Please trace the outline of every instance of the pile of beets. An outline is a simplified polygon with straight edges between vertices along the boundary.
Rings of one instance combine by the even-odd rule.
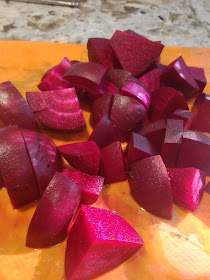
[[[4,125],[0,128],[0,187],[6,187],[13,207],[17,209],[36,200],[40,200],[28,229],[26,245],[33,248],[44,248],[58,244],[68,236],[65,263],[66,280],[83,280],[95,278],[124,262],[135,253],[143,245],[143,241],[135,230],[124,220],[112,212],[89,206],[95,203],[102,189],[103,185],[128,180],[132,196],[139,205],[151,213],[162,218],[172,219],[172,201],[194,212],[198,206],[203,194],[206,175],[210,175],[210,138],[201,132],[210,132],[210,96],[203,93],[206,83],[204,69],[187,66],[181,55],[168,66],[158,63],[163,47],[160,41],[153,42],[130,30],[124,32],[116,31],[111,39],[97,38],[89,38],[87,45],[89,62],[69,61],[66,57],[57,65],[46,72],[38,86],[41,91],[26,93],[28,104],[12,83],[8,81],[0,84],[0,119]],[[38,131],[41,124],[57,131],[77,131],[86,128],[86,121],[90,121],[94,130],[87,141],[68,144],[57,147],[52,140]],[[92,107],[90,120],[84,119],[79,100],[85,94],[91,101]],[[196,97],[191,112],[186,102]],[[62,157],[71,165],[65,169]],[[127,142],[127,146],[123,151],[121,143]]]

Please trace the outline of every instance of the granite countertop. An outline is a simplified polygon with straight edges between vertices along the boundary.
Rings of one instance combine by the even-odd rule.
[[[119,1],[107,0],[82,0],[79,8],[75,8],[27,3],[0,0],[0,40],[23,40],[61,42],[69,43],[86,44],[88,37],[103,37],[110,38],[116,29],[122,30],[131,29],[152,40],[161,40],[166,45],[198,47],[210,47],[210,0],[204,0],[126,0]]]

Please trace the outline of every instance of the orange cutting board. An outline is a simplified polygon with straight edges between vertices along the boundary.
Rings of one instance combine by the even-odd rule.
[[[134,256],[122,265],[98,278],[98,280],[112,280],[116,279],[127,280],[173,280],[177,279],[186,280],[199,280],[210,279],[210,195],[205,192],[198,210],[193,213],[173,204],[173,219],[169,221],[157,217],[145,211],[135,203],[129,193],[128,182],[123,182],[104,187],[101,195],[95,206],[111,210],[118,214],[132,225],[144,240],[145,244]],[[52,248],[40,250],[35,250],[24,247],[28,225],[36,207],[36,203],[19,210],[12,209],[6,190],[2,189],[0,193],[0,280],[64,280],[64,260],[66,241]],[[87,54],[86,47],[82,45],[37,42],[5,41],[0,41],[0,82],[10,80],[24,96],[26,91],[37,91],[37,85],[45,71],[57,64],[66,56],[71,60],[87,61]],[[181,54],[189,66],[204,67],[208,82],[205,92],[210,94],[210,49],[175,47],[165,47],[161,56],[161,63],[168,64]],[[49,130],[43,129],[42,132],[52,138],[57,145],[87,140],[92,130],[89,124],[89,105],[87,100],[82,106],[88,128],[78,133],[61,133],[57,134]]]

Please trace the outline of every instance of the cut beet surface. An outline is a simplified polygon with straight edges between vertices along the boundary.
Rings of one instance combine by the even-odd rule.
[[[74,88],[69,88],[67,89],[55,90],[39,92],[29,92],[26,94],[28,102],[31,108],[38,120],[44,124],[44,125],[53,129],[65,131],[76,131],[85,128],[86,125],[84,117]]]
[[[204,190],[208,193],[210,194],[210,182],[207,182],[209,183],[205,186]]]
[[[90,205],[96,202],[99,196],[103,186],[104,180],[104,178],[99,176],[89,175],[83,172],[67,168],[65,168],[61,173],[69,177],[81,190],[81,204]]]
[[[89,98],[92,100],[94,100],[98,98],[103,95],[112,93],[114,95],[119,93],[119,91],[115,84],[110,81],[106,79],[102,82],[102,83],[98,91],[93,94],[89,94]]]
[[[65,73],[67,69],[71,67],[72,64],[71,63],[68,59],[69,58],[64,57],[64,58],[59,64],[52,68],[48,71],[45,74],[42,79],[38,86],[38,88],[42,91],[46,91],[58,89],[69,88],[70,86],[68,82],[68,81],[63,78],[63,74]]]
[[[194,211],[198,208],[200,202],[203,194],[205,181],[205,176],[204,172],[200,171],[199,169],[193,168],[173,168],[168,170],[171,184],[173,200],[177,203],[189,210]]]
[[[18,127],[18,126],[14,125],[0,128],[0,172],[4,181],[12,204],[14,208],[18,208],[36,200],[40,198],[37,181],[30,159],[27,149],[25,145],[23,137]]]
[[[97,175],[99,170],[100,160],[100,151],[97,145],[94,141],[84,141],[86,142],[81,142],[63,145],[58,147],[58,149],[60,153],[66,160],[71,166],[81,171],[91,175]]]
[[[121,90],[124,84],[128,78],[129,77],[131,76],[131,73],[127,71],[120,69],[111,69],[107,74],[107,79],[113,83],[115,84],[119,91]]]
[[[105,210],[88,206],[82,206],[70,233],[67,245],[65,260],[65,274],[66,280],[90,280],[105,273],[126,261],[128,259],[140,249],[144,243],[138,234],[127,222],[117,215],[107,210]]]
[[[131,194],[138,204],[146,210],[157,216],[167,219],[171,219],[172,215],[172,195],[170,182],[166,168],[164,164],[160,155],[151,157],[137,161],[131,164],[129,172],[129,181],[131,188]]]
[[[190,128],[197,131],[210,133],[210,100],[206,98],[205,99],[201,105],[200,106],[197,113],[194,117],[192,121],[191,126]]]
[[[22,128],[25,128],[33,130],[39,130],[39,128],[35,119],[35,117],[31,109],[21,94],[16,88],[10,81],[8,81],[0,84],[0,119],[4,124],[5,126],[10,125],[17,125]]]
[[[204,89],[206,85],[207,81],[205,75],[204,70],[203,68],[193,67],[189,67],[190,70],[193,76],[193,77],[197,83],[200,89],[200,91],[201,93]]]
[[[75,214],[80,202],[81,196],[81,191],[79,187],[70,179],[66,176],[57,172],[56,172],[45,191],[42,197],[39,202],[31,221],[28,231],[26,241],[26,246],[34,248],[44,248],[56,245],[62,241],[66,238],[68,232],[68,228],[71,221]]]
[[[159,63],[156,63],[155,65],[156,67],[159,71],[160,75],[163,73],[167,66]]]
[[[194,114],[194,113],[187,110],[179,109],[177,109],[171,116],[170,118],[173,119],[178,119],[183,120],[183,122],[184,128],[185,126],[188,121]]]
[[[145,74],[139,78],[140,81],[144,83],[147,88],[148,88],[150,92],[152,92],[156,90],[160,87],[160,73],[158,69],[156,68],[154,69],[153,69]]]
[[[192,109],[193,112],[196,113],[197,113],[201,105],[204,101],[210,101],[210,95],[203,93],[199,95],[194,102]]]

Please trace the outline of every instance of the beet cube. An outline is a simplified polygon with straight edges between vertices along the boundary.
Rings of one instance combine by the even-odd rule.
[[[160,73],[158,69],[156,68],[154,69],[153,69],[148,72],[139,78],[140,81],[144,83],[147,88],[148,88],[150,92],[152,92],[156,90],[160,87]]]
[[[201,93],[204,89],[206,85],[207,81],[205,75],[204,70],[203,68],[193,67],[189,67],[190,70],[193,76],[193,77],[197,83],[200,89],[200,91]]]
[[[170,118],[173,119],[178,119],[183,120],[184,124],[183,122],[184,128],[185,126],[188,121],[194,114],[194,113],[187,110],[179,109],[177,109],[171,116]]]
[[[120,69],[111,69],[107,74],[107,79],[115,84],[119,91],[120,90],[121,90],[124,84],[128,78],[130,75],[131,77],[131,73],[127,71]]]
[[[191,125],[191,129],[194,130],[202,132],[206,132],[210,133],[210,100],[206,98],[200,106],[197,113],[193,119]]]

